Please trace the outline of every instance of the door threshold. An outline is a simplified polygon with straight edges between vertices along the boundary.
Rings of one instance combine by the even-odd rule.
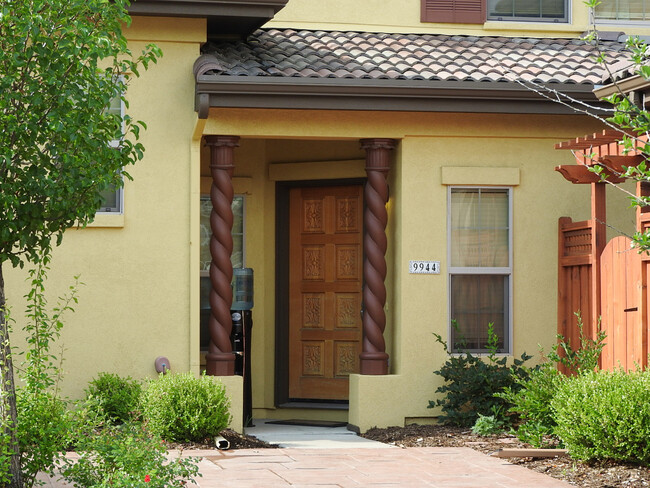
[[[349,403],[314,402],[298,401],[290,401],[278,405],[278,408],[311,409],[317,409],[340,410],[349,410]]]

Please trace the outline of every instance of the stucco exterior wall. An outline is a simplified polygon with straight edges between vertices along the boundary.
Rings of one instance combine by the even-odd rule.
[[[597,130],[593,121],[577,116],[547,116],[427,113],[385,113],[330,111],[319,112],[270,110],[213,109],[203,131],[207,134],[241,135],[241,148],[236,151],[236,176],[252,178],[251,206],[247,212],[247,230],[257,236],[247,242],[247,263],[256,269],[253,344],[253,403],[255,416],[277,418],[345,418],[360,429],[430,418],[439,412],[426,408],[441,380],[432,373],[446,360],[432,333],[448,336],[447,218],[447,184],[512,186],[513,190],[513,355],[537,354],[539,345],[548,350],[556,337],[557,219],[565,214],[581,220],[589,217],[589,188],[569,184],[552,168],[573,162],[570,152],[556,151],[553,144]],[[351,169],[364,154],[359,152],[358,138],[387,137],[399,140],[389,178],[390,190],[388,235],[389,239],[386,313],[388,321],[385,334],[390,361],[390,376],[382,378],[352,377],[349,416],[335,411],[275,409],[273,399],[274,377],[274,298],[275,274],[273,229],[275,188],[269,175],[281,174],[274,168],[280,163],[292,164],[284,177],[299,180],[350,176],[341,167],[323,162],[345,160]],[[610,221],[629,226],[635,218],[624,197],[610,190]],[[410,258],[441,261],[441,275],[414,275],[407,273]]]
[[[579,0],[569,1],[569,22],[537,22],[491,21],[479,24],[424,23],[420,21],[420,0],[367,0],[360,2],[351,2],[344,0],[329,0],[325,2],[314,0],[291,0],[266,27],[305,29],[319,29],[333,31],[357,31],[403,33],[428,33],[458,35],[519,36],[552,37],[577,37],[590,28],[589,9]],[[612,23],[601,23],[597,24],[599,30],[616,32],[623,31],[627,34],[642,35],[649,31],[639,23],[624,22]]]
[[[87,384],[98,372],[105,371],[141,378],[155,376],[154,359],[161,355],[168,357],[174,370],[187,371],[190,364],[190,255],[193,242],[189,224],[192,208],[190,189],[193,171],[191,164],[191,136],[196,117],[193,107],[194,81],[192,75],[192,64],[199,54],[199,46],[205,35],[205,20],[135,18],[131,27],[125,30],[133,52],[138,54],[148,42],[154,42],[163,50],[163,57],[139,78],[133,80],[127,95],[130,103],[127,113],[136,119],[145,121],[149,127],[140,138],[146,149],[145,160],[127,170],[134,179],[124,184],[124,215],[101,215],[88,228],[67,230],[61,247],[55,250],[47,289],[52,305],[57,296],[65,292],[77,273],[85,285],[80,287],[76,312],[65,316],[65,324],[60,342],[63,349],[65,377],[62,386],[64,395],[74,398],[81,396]],[[24,271],[7,269],[5,278],[8,299],[19,327],[24,305],[21,298],[26,290]]]

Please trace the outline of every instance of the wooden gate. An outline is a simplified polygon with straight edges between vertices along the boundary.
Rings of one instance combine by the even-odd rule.
[[[578,164],[555,167],[557,171],[574,184],[590,184],[592,219],[574,223],[568,216],[559,219],[558,300],[558,333],[570,341],[573,348],[580,344],[577,312],[582,316],[584,336],[595,339],[599,327],[608,334],[600,361],[603,369],[623,368],[627,370],[648,366],[648,332],[650,325],[650,311],[648,306],[650,259],[648,253],[639,254],[631,245],[630,238],[619,236],[606,243],[606,208],[604,175],[610,182],[619,183],[624,181],[625,167],[638,165],[645,159],[641,154],[624,148],[618,142],[622,136],[620,132],[605,131],[556,145],[556,149],[569,149],[573,151]],[[637,231],[644,233],[650,226],[650,207],[638,207],[637,212]],[[640,181],[637,185],[637,195],[650,196],[650,184]],[[597,171],[593,171],[594,166],[600,167]]]

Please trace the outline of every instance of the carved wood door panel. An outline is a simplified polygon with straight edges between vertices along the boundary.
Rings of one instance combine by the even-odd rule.
[[[336,187],[294,188],[290,192],[289,335],[289,398],[297,399],[348,400],[348,374],[359,372],[359,357],[362,341],[361,316],[363,252],[363,186],[340,186]]]

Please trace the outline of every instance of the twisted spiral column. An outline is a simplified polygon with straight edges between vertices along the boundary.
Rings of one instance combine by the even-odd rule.
[[[364,194],[366,207],[364,213],[365,234],[364,239],[364,277],[363,300],[364,304],[363,325],[363,345],[360,357],[360,374],[383,375],[388,374],[388,356],[383,335],[386,324],[384,307],[386,300],[385,278],[387,269],[385,257],[387,246],[387,239],[385,231],[388,219],[386,205],[388,198],[388,185],[386,179],[390,166],[390,151],[397,145],[394,139],[361,139],[361,146],[366,152],[366,165],[367,181]]]
[[[210,243],[211,262],[209,272],[211,284],[209,299],[211,313],[208,323],[210,342],[206,356],[206,371],[207,375],[226,376],[234,376],[235,364],[235,356],[233,352],[230,338],[232,327],[230,308],[232,304],[232,293],[231,284],[233,273],[231,258],[233,243],[231,232],[233,223],[232,202],[234,194],[232,180],[234,165],[234,148],[239,146],[239,136],[206,136],[206,144],[210,147],[211,155],[210,166],[212,181],[210,196],[213,208],[210,217],[211,236]]]

